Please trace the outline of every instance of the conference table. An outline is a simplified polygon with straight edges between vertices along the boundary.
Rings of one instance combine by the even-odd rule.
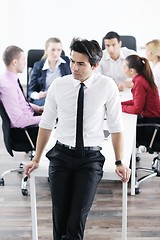
[[[123,163],[129,167],[131,161],[132,167],[131,165],[132,170],[131,179],[131,195],[135,195],[135,174],[136,156],[136,128],[137,116],[132,114],[122,113],[124,129],[123,136],[124,134],[124,152]],[[37,214],[36,199],[36,188],[35,181],[36,177],[48,177],[48,168],[49,162],[45,155],[45,154],[53,145],[54,138],[51,133],[50,140],[46,148],[46,150],[42,157],[39,168],[35,170],[31,173],[30,180],[30,187],[31,207],[32,229],[32,240],[38,240]],[[101,153],[105,156],[105,161],[103,169],[103,176],[102,180],[109,180],[120,181],[119,176],[115,172],[115,157],[111,139],[110,135],[109,137],[103,141]],[[127,205],[128,183],[122,183],[122,240],[127,240]],[[127,89],[126,91],[120,92],[121,101],[127,100],[131,98],[131,92]],[[107,124],[105,123],[106,119],[104,122],[104,130],[107,130]]]

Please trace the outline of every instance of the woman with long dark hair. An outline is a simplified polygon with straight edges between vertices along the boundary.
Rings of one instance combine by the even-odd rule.
[[[129,55],[125,60],[124,67],[124,71],[127,76],[131,78],[134,85],[133,86],[131,90],[134,99],[122,102],[122,111],[128,113],[135,114],[139,115],[143,117],[160,117],[160,101],[159,97],[158,88],[154,80],[153,74],[148,61],[146,58],[138,56],[139,55]]]

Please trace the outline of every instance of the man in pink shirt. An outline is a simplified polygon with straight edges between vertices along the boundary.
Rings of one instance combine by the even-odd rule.
[[[8,46],[5,50],[3,56],[3,60],[5,64],[6,68],[5,72],[4,73],[0,75],[0,98],[9,117],[11,122],[11,127],[16,128],[23,128],[30,125],[38,125],[40,121],[43,108],[33,104],[29,103],[26,99],[23,92],[19,85],[18,80],[18,73],[22,73],[24,69],[25,65],[25,58],[23,50],[21,48],[11,45],[13,46]]]

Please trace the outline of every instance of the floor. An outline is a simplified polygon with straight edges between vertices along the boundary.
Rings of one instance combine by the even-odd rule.
[[[5,176],[5,185],[0,187],[0,240],[32,240],[31,217],[30,200],[30,196],[23,196],[21,193],[21,184],[22,174],[10,173]],[[116,181],[102,181],[99,186],[86,224],[85,236],[84,240],[121,240],[121,198],[122,194],[121,187],[121,183]],[[141,193],[132,197],[130,194],[130,183],[128,190],[128,240],[160,240],[160,209],[159,205],[160,199],[160,181],[159,177],[155,177],[142,183],[141,188]],[[37,186],[37,199],[39,240],[52,240],[51,205],[49,187],[47,178],[37,178],[36,184]],[[5,148],[3,142],[3,136],[0,127],[0,175],[4,171],[18,166],[20,162],[26,163],[28,160],[28,155],[24,153],[15,153],[14,158],[10,157]],[[137,164],[150,166],[153,156],[146,153],[141,156],[141,161]],[[29,181],[28,183],[28,190],[29,188]]]

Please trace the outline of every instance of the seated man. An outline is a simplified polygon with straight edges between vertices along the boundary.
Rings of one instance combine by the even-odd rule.
[[[120,47],[122,46],[122,42],[119,35],[115,32],[111,31],[106,34],[104,38],[104,42],[105,50],[103,50],[103,56],[100,62],[99,69],[101,73],[112,78],[116,83],[117,84],[120,91],[121,91],[126,87],[132,87],[133,85],[131,81],[125,76],[123,69],[123,64],[125,59],[128,55],[137,54],[134,50],[129,49],[125,47]]]
[[[5,64],[6,68],[6,70],[0,76],[0,99],[2,102],[10,120],[12,129],[13,128],[23,128],[27,126],[33,125],[37,125],[37,128],[40,121],[43,108],[33,104],[28,103],[23,92],[23,90],[18,78],[18,73],[22,73],[25,66],[25,58],[24,53],[22,49],[16,46],[8,46],[5,50],[3,56],[3,60]]]

